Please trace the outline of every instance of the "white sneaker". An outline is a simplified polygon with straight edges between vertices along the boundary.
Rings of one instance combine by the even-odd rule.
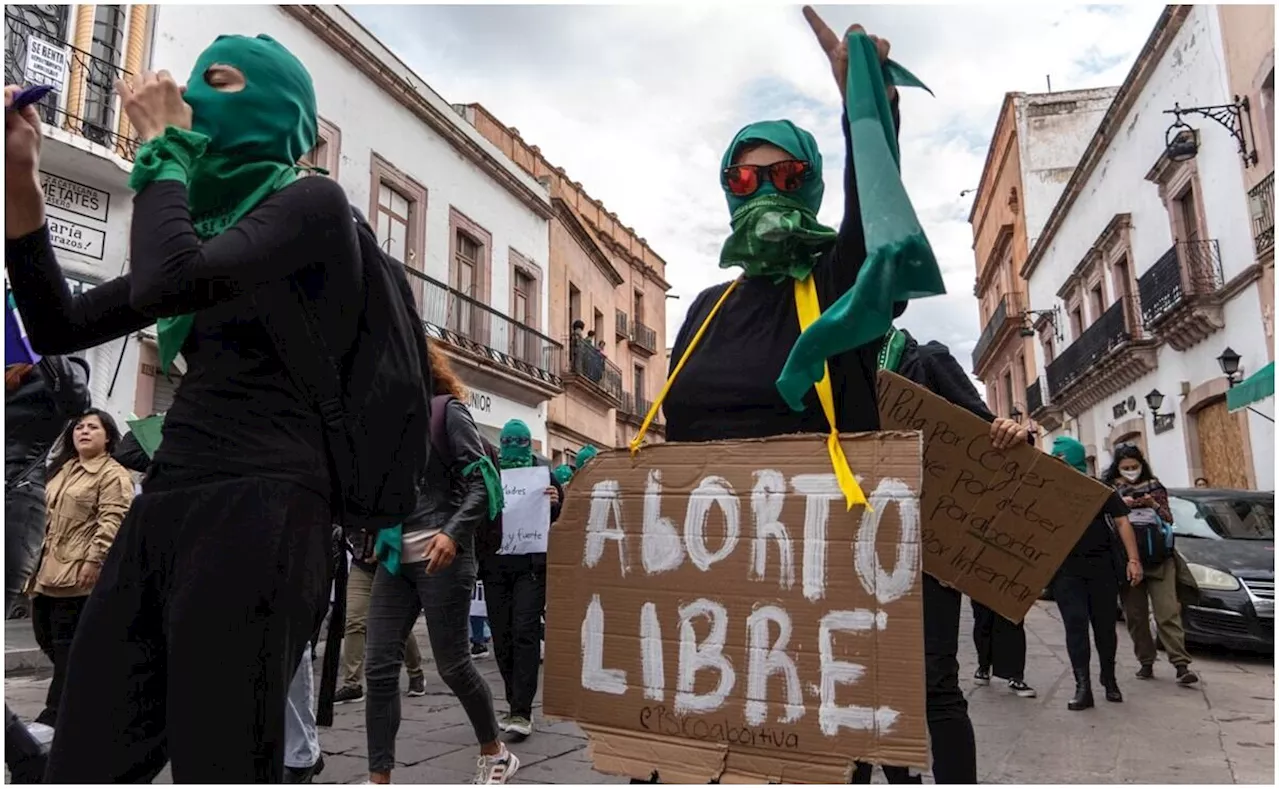
[[[504,746],[500,754],[492,756],[481,754],[478,758],[474,784],[506,784],[515,775],[518,770],[520,763],[517,757]]]
[[[54,729],[46,724],[33,722],[26,725],[27,730],[34,739],[43,746],[49,746],[53,740],[54,734]]]

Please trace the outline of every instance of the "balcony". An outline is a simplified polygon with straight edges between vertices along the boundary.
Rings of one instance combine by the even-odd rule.
[[[550,395],[558,394],[562,386],[561,378],[563,347],[552,339],[417,271],[406,267],[411,286],[418,295],[420,310],[428,337],[447,343],[477,361],[518,374]]]
[[[1138,380],[1156,368],[1156,341],[1145,334],[1138,323],[1138,302],[1133,296],[1125,296],[1115,302],[1046,368],[1048,393],[1053,404],[1078,415],[1093,405]]]
[[[631,347],[648,355],[652,355],[657,352],[656,331],[648,327],[637,319],[632,321],[630,340]]]
[[[1007,330],[1021,328],[1026,308],[1024,297],[1016,292],[1004,295],[984,327],[972,355],[973,371],[977,374],[991,352],[1002,343],[1006,336]]]
[[[566,343],[569,349],[568,362],[563,374],[563,382],[566,387],[575,387],[585,394],[596,400],[606,409],[618,407],[622,400],[622,372],[616,365],[609,361],[603,353],[585,341],[569,339]]]
[[[1214,240],[1175,243],[1138,281],[1143,326],[1156,339],[1166,342],[1177,351],[1184,351],[1196,345],[1224,326],[1220,296],[1223,278],[1218,242]]]
[[[114,88],[115,79],[131,75],[127,70],[79,49],[22,19],[16,6],[5,6],[5,84],[26,84],[25,71],[29,38],[34,37],[66,50],[69,56],[64,92],[49,94],[36,105],[44,122],[48,125],[102,146],[125,160],[133,161],[139,144],[128,123],[121,120]]]
[[[615,310],[615,334],[618,339],[629,340],[631,336],[628,316],[623,310]]]
[[[1049,401],[1046,382],[1041,377],[1026,388],[1026,399],[1028,415],[1046,431],[1052,431],[1061,427],[1065,420],[1065,416],[1062,409]]]
[[[1249,192],[1249,199],[1256,256],[1260,257],[1274,247],[1274,172],[1268,175]]]

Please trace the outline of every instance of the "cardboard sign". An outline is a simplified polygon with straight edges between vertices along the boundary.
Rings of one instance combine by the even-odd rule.
[[[550,484],[550,472],[547,466],[533,466],[528,468],[505,469],[501,473],[505,504],[502,519],[503,538],[498,554],[503,555],[522,555],[547,552],[548,533],[550,529],[550,499],[546,491]]]
[[[982,603],[1012,622],[1021,622],[1110,494],[1109,489],[1027,443],[1005,450],[995,450],[989,440],[990,425],[984,420],[894,373],[879,373],[878,396],[881,425],[886,429],[921,431],[924,438],[922,537],[924,571]]]
[[[874,433],[844,437],[843,448],[873,507],[847,511],[821,436],[789,436],[765,440],[653,445],[632,456],[624,450],[602,453],[579,472],[549,543],[544,709],[547,715],[576,721],[589,736],[594,767],[601,772],[669,783],[748,782],[848,783],[854,759],[922,768],[928,763],[924,694],[919,497],[922,449],[919,433]]]

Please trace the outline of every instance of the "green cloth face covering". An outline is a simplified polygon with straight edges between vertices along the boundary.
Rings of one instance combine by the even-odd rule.
[[[529,428],[522,420],[512,419],[505,424],[500,435],[499,459],[501,467],[505,469],[528,467],[534,465],[534,460],[531,442],[531,433]]]
[[[864,33],[851,33],[846,40],[849,52],[846,104],[867,255],[853,286],[804,331],[793,348],[777,382],[778,391],[792,409],[802,410],[805,393],[823,377],[826,359],[881,339],[893,323],[893,304],[945,293],[945,286],[934,255],[901,181],[898,147],[886,85],[925,88],[908,70],[893,62],[881,63],[875,46]]]
[[[264,199],[298,178],[298,161],[316,145],[318,123],[314,88],[310,74],[298,59],[283,46],[268,36],[219,36],[198,58],[189,78],[184,100],[192,107],[192,130],[169,129],[140,148],[129,182],[134,192],[157,180],[179,180],[187,185],[192,220],[197,235],[204,241],[225,231],[254,209]],[[167,372],[194,325],[193,314],[157,320],[160,369]],[[226,93],[207,84],[204,74],[214,65],[233,66],[245,76],[244,89]]]

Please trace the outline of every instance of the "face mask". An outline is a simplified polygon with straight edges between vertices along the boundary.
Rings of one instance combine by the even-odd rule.
[[[520,420],[510,420],[501,431],[499,452],[500,464],[503,469],[533,466],[534,462],[531,444],[531,434],[526,424]]]
[[[1138,480],[1141,475],[1141,470],[1121,470],[1120,472],[1121,476],[1130,482],[1134,482]]]

